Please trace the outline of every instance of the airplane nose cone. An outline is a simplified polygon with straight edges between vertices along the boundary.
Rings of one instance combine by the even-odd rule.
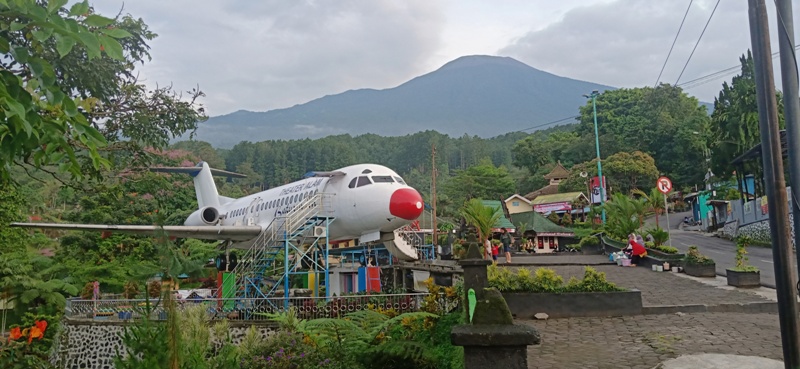
[[[423,210],[423,201],[420,194],[416,190],[409,188],[403,188],[395,191],[392,195],[390,200],[389,209],[391,214],[397,217],[408,220],[415,220],[420,216]]]

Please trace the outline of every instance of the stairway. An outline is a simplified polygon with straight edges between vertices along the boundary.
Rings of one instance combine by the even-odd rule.
[[[263,298],[274,297],[275,292],[289,276],[283,267],[276,268],[276,262],[279,257],[284,257],[288,254],[294,257],[289,267],[289,274],[299,266],[301,260],[308,257],[301,249],[302,244],[297,245],[297,240],[323,238],[314,234],[315,227],[327,227],[326,223],[334,219],[320,214],[330,214],[325,210],[331,210],[330,194],[324,193],[319,193],[304,200],[291,209],[288,213],[275,218],[259,235],[253,244],[239,260],[239,264],[232,271],[236,279],[236,290],[235,297],[240,298]]]

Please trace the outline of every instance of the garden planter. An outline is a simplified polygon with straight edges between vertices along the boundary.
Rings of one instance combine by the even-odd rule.
[[[685,273],[691,276],[700,277],[716,277],[716,273],[715,264],[702,265],[686,263],[683,268]]]
[[[551,318],[592,317],[627,316],[641,314],[642,308],[641,292],[636,290],[628,291],[598,292],[548,293],[518,292],[503,292],[502,294],[513,316],[519,319],[534,319],[534,315],[538,313],[546,313]]]
[[[727,280],[727,284],[732,286],[739,287],[760,287],[760,271],[737,271],[729,269],[726,269]]]

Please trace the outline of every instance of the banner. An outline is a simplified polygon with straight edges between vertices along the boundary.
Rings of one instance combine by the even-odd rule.
[[[590,178],[590,182],[591,194],[590,199],[592,204],[597,204],[607,200],[608,196],[607,189],[606,177],[603,175],[603,188],[604,188],[602,200],[601,199],[601,194],[600,181],[598,176]]]
[[[559,202],[555,203],[540,204],[534,205],[534,211],[541,213],[545,213],[561,211],[571,211],[572,207],[570,202]]]

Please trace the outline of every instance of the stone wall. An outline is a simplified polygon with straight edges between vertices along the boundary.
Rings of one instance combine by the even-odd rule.
[[[771,243],[771,238],[769,224],[769,220],[766,220],[739,227],[736,221],[726,224],[723,230],[724,235],[732,239],[739,235],[745,235],[755,240],[766,243]],[[791,233],[791,239],[793,247],[795,246],[795,232],[793,220],[793,214],[789,213],[789,221]],[[734,224],[729,230],[729,225]]]
[[[124,353],[125,348],[122,342],[122,333],[129,324],[124,322],[82,321],[70,320],[64,320],[59,338],[55,343],[51,361],[55,365],[60,368],[77,369],[113,369],[117,352]],[[230,327],[231,338],[234,344],[240,344],[251,324],[242,324],[231,322]],[[275,324],[266,324],[259,322],[260,324],[255,325],[262,338],[266,339],[275,329]]]

